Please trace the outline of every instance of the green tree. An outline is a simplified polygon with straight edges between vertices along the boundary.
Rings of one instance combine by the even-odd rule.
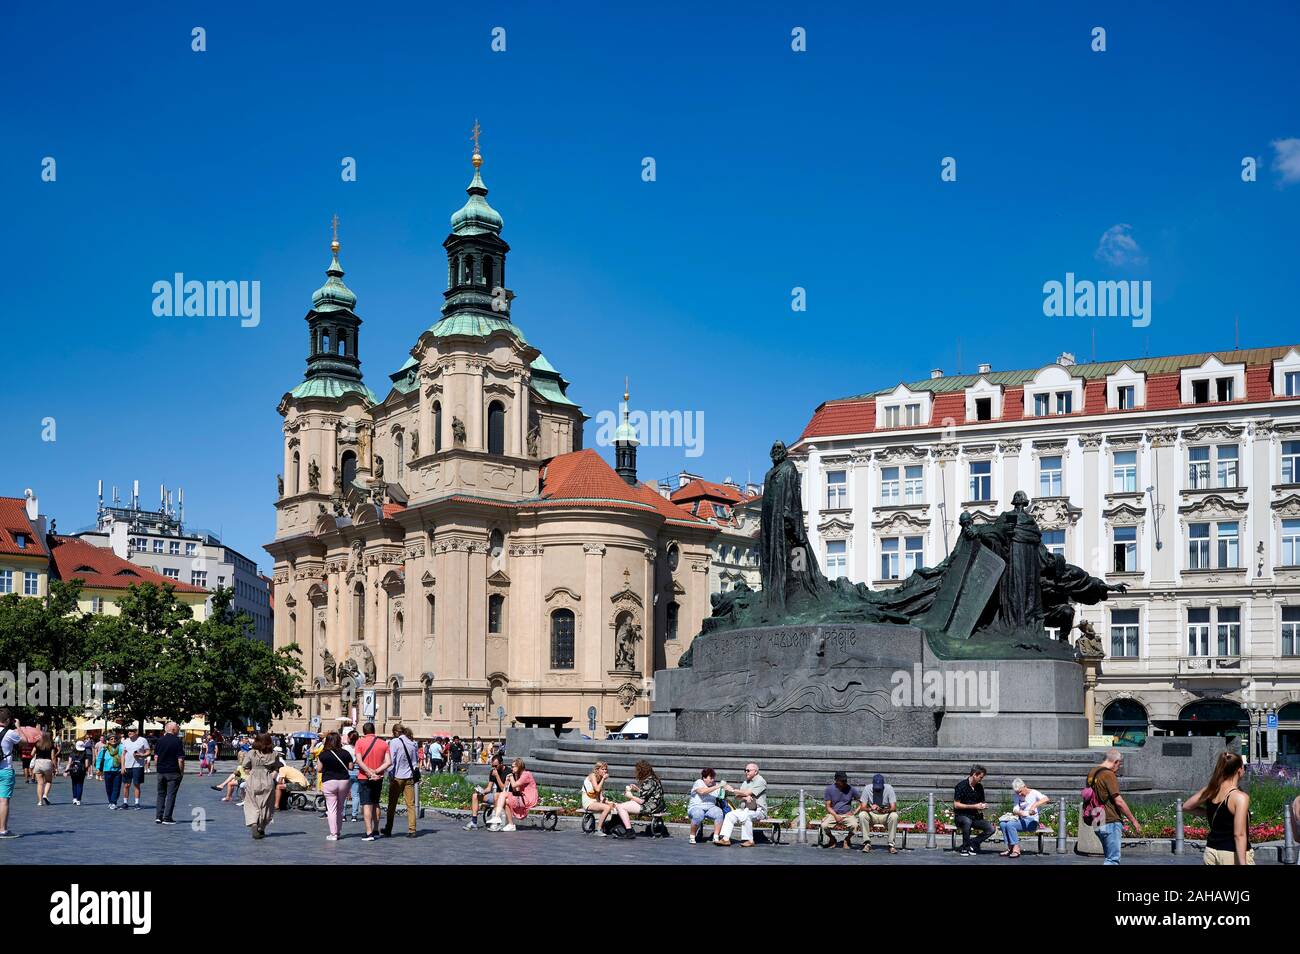
[[[197,630],[191,607],[177,599],[172,585],[133,584],[119,602],[119,616],[97,616],[89,638],[90,658],[105,675],[107,683],[120,683],[124,689],[111,695],[114,716],[122,722],[141,722],[152,717],[184,722],[203,708]]]
[[[0,669],[17,677],[21,663],[28,674],[43,672],[46,690],[53,690],[58,681],[59,694],[48,691],[37,701],[15,708],[26,724],[48,724],[55,732],[67,722],[74,721],[78,713],[91,701],[77,692],[69,699],[62,695],[72,685],[53,674],[80,674],[94,668],[88,662],[88,644],[93,618],[79,611],[77,602],[81,589],[80,581],[56,581],[51,582],[48,596],[44,599],[8,594],[0,597]],[[77,690],[88,689],[78,680]]]
[[[300,660],[301,652],[297,644],[274,650],[253,635],[253,620],[246,614],[233,608],[233,590],[219,587],[212,595],[212,613],[197,627],[196,636],[200,658],[201,710],[207,714],[209,725],[218,727],[228,721],[239,724],[250,722],[265,725],[286,712],[298,712],[297,697],[302,693],[302,681],[306,674]]]

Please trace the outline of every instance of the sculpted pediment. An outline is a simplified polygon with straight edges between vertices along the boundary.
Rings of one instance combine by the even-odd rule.
[[[1214,493],[1180,507],[1179,513],[1189,518],[1205,518],[1210,519],[1228,517],[1237,517],[1245,513],[1248,509],[1248,504],[1244,502],[1232,501],[1219,494]]]

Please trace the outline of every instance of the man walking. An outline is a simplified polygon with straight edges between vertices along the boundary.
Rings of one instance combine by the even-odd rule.
[[[1104,852],[1104,865],[1120,865],[1123,828],[1123,820],[1127,818],[1137,836],[1142,830],[1140,823],[1133,814],[1120,794],[1120,786],[1118,775],[1123,763],[1123,754],[1117,749],[1108,749],[1102,763],[1091,771],[1087,778],[1087,785],[1092,787],[1105,812],[1104,823],[1095,829]]]
[[[403,797],[407,812],[408,838],[416,838],[417,830],[416,782],[419,774],[416,765],[417,748],[412,738],[412,730],[399,724],[394,727],[394,734],[389,746],[391,765],[389,773],[388,807],[384,830],[384,836],[391,838],[398,795]]]
[[[452,739],[448,748],[449,766],[449,770],[454,773],[459,772],[465,749],[463,743],[458,736],[454,736]]]
[[[983,811],[988,808],[982,783],[987,771],[980,765],[973,765],[967,778],[960,781],[954,788],[954,819],[962,834],[962,843],[958,853],[963,856],[980,855],[982,843],[995,832],[993,825],[983,817]],[[972,841],[970,836],[973,828],[981,833]]]
[[[131,803],[132,786],[134,788],[134,807],[138,810],[146,762],[150,748],[148,740],[140,737],[138,726],[132,726],[128,731],[128,738],[121,743],[122,759],[123,808],[127,808]]]
[[[175,721],[166,723],[164,734],[158,741],[155,749],[157,776],[158,775],[155,824],[174,825],[173,812],[176,799],[184,771],[184,748],[179,736],[179,726]]]

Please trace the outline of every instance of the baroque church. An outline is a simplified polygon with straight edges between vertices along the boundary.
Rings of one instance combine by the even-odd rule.
[[[307,674],[300,712],[277,723],[277,729],[336,728],[343,717],[364,720],[369,697],[381,730],[400,720],[422,737],[471,733],[470,712],[478,717],[477,735],[495,736],[499,724],[562,723],[598,738],[648,709],[654,670],[674,665],[709,612],[710,545],[719,530],[636,479],[636,431],[624,419],[615,436],[615,469],[582,442],[585,415],[567,394],[569,384],[515,323],[505,274],[510,248],[502,237],[503,219],[489,204],[476,142],[467,202],[453,216],[446,241],[447,283],[440,319],[421,334],[379,394],[362,379],[357,296],[344,284],[336,228],[326,282],[312,295],[306,377],[280,400],[285,450],[273,541],[265,547],[274,559],[275,646],[299,645]]]

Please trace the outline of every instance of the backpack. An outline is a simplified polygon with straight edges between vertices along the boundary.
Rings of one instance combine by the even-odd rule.
[[[1093,786],[1097,775],[1102,769],[1098,768],[1090,772],[1080,793],[1083,802],[1081,819],[1082,823],[1090,827],[1098,827],[1105,823],[1105,812],[1104,805]]]

